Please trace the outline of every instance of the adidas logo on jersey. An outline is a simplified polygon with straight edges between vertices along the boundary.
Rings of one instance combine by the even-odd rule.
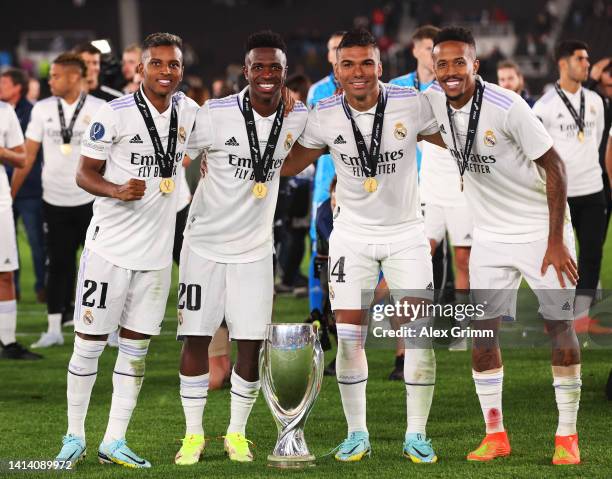
[[[570,311],[571,309],[571,307],[569,301],[566,301],[564,305],[563,305],[561,309],[564,311]]]
[[[446,134],[446,132],[445,128],[443,124],[440,124],[439,129],[441,133]]]
[[[129,143],[135,144],[136,143],[142,144],[143,142],[139,134],[138,134],[133,137],[133,138],[129,140]]]
[[[334,140],[334,144],[338,145],[339,144],[346,144],[346,142],[342,136],[343,135],[338,135],[338,137]]]
[[[560,111],[557,116],[557,119],[563,118],[564,116]]]
[[[6,261],[5,259],[4,264],[9,265],[11,264],[11,262],[10,258],[6,258]]]
[[[239,146],[239,144],[235,138],[236,137],[232,137],[226,141],[225,144],[227,146]]]
[[[432,282],[429,282],[428,286],[427,284],[426,290],[432,291],[434,289],[433,284]]]

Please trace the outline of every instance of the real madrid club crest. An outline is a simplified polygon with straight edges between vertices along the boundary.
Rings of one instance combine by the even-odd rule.
[[[181,310],[178,310],[177,315],[177,317],[179,325],[182,325],[183,323],[183,314]]]
[[[400,122],[396,124],[395,123],[394,136],[397,140],[403,140],[407,135],[407,130],[404,125]]]
[[[494,133],[493,130],[486,130],[486,131],[484,135],[484,144],[487,146],[492,147],[496,145],[496,141],[497,141]]]
[[[90,325],[93,323],[94,319],[94,317],[92,312],[90,309],[86,309],[83,316],[83,321],[86,325]]]
[[[329,295],[331,299],[334,299],[335,297],[335,293],[331,284],[329,284]]]
[[[186,133],[184,127],[180,126],[178,132],[178,139],[180,143],[185,143],[186,139]]]
[[[87,115],[86,114],[83,118],[83,123],[87,125],[91,122],[91,116]]]
[[[284,142],[284,146],[287,151],[289,151],[293,143],[293,138],[291,133],[287,133],[287,135]]]

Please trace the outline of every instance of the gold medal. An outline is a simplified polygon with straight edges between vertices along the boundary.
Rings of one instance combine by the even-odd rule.
[[[585,137],[584,132],[585,131],[578,131],[577,136],[578,139],[581,143],[584,142]]]
[[[67,143],[65,143],[60,145],[60,149],[63,155],[67,156],[71,154],[72,152],[72,148],[71,144]]]
[[[376,179],[372,177],[366,179],[363,185],[366,192],[371,193],[375,192],[376,191],[378,187],[378,183]]]
[[[254,197],[258,199],[262,199],[267,195],[268,189],[265,183],[257,182],[256,182],[252,190],[252,193]]]
[[[171,178],[162,178],[162,179],[160,183],[160,191],[164,194],[170,194],[174,191],[175,187],[175,183],[173,179]]]

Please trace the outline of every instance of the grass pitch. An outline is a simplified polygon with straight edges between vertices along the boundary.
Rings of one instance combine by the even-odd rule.
[[[112,390],[112,371],[117,351],[108,347],[100,360],[98,378],[93,392],[86,425],[89,456],[72,472],[10,472],[6,470],[7,460],[53,459],[59,450],[66,427],[66,366],[72,351],[72,336],[67,333],[65,346],[44,350],[45,359],[37,362],[0,362],[0,477],[43,477],[47,474],[94,478],[153,477],[191,478],[200,477],[335,477],[348,474],[382,477],[415,476],[452,478],[461,477],[509,478],[522,477],[612,477],[610,442],[612,427],[612,404],[605,399],[603,388],[612,364],[611,349],[586,348],[583,352],[583,387],[579,418],[579,431],[583,464],[576,467],[554,467],[550,464],[557,418],[548,348],[504,350],[504,417],[513,450],[510,457],[484,464],[467,463],[464,455],[477,446],[484,434],[483,420],[472,381],[469,353],[437,350],[437,382],[428,430],[439,459],[435,465],[414,465],[401,456],[405,425],[405,391],[402,383],[389,382],[386,378],[392,366],[393,352],[389,350],[369,350],[368,421],[373,452],[371,459],[354,464],[341,464],[325,454],[346,436],[346,427],[335,379],[326,377],[319,398],[307,423],[306,438],[311,450],[318,458],[316,467],[301,471],[279,471],[268,467],[266,459],[276,441],[276,428],[263,398],[259,398],[250,417],[247,434],[254,443],[256,460],[250,464],[232,464],[224,455],[221,437],[229,421],[229,389],[210,392],[204,417],[205,433],[210,439],[202,461],[197,466],[180,468],[172,463],[184,430],[184,421],[178,393],[178,368],[180,345],[174,338],[176,322],[172,299],[176,294],[173,290],[162,335],[153,339],[147,361],[146,377],[128,433],[129,444],[139,454],[151,461],[153,469],[144,471],[131,471],[119,466],[98,464],[96,457],[98,445],[105,431]],[[32,273],[26,244],[20,236],[22,268],[22,293],[18,323],[19,341],[29,346],[46,326],[44,307],[35,303],[32,291]],[[307,301],[280,297],[275,304],[275,319],[284,322],[302,321],[307,312]],[[606,287],[612,287],[612,247],[608,244],[602,278]],[[326,362],[332,358],[333,352],[326,352]]]

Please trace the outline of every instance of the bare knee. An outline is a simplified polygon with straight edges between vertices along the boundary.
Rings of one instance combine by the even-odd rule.
[[[152,335],[149,335],[130,330],[125,328],[121,328],[119,334],[120,337],[122,338],[135,340],[139,340],[150,339]]]
[[[338,310],[334,311],[335,319],[337,324],[344,324],[363,325],[367,324],[367,311],[363,310],[348,310]]]
[[[237,351],[238,349],[237,360],[234,369],[239,376],[246,381],[253,382],[259,380],[259,372],[258,367],[259,353],[262,341],[258,340],[238,340]]]
[[[109,338],[107,334],[103,335],[93,335],[77,332],[74,334],[80,338],[85,340],[92,341],[105,341]]]
[[[208,353],[208,347],[211,340],[211,336],[185,336],[183,340],[183,344],[181,356],[180,371],[183,374],[189,376],[197,376],[205,374],[209,372]]]
[[[0,272],[0,301],[10,301],[15,299],[15,290],[14,286],[13,271],[9,272]]]
[[[496,318],[489,320],[480,320],[471,322],[471,328],[477,330],[488,330],[492,331],[492,337],[474,337],[473,341],[472,356],[472,365],[474,370],[480,372],[501,368],[502,366],[502,361],[498,338],[500,319]]]

